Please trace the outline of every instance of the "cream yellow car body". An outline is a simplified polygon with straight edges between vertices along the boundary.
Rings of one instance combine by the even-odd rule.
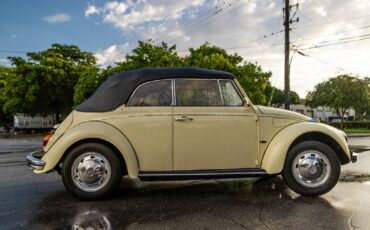
[[[128,176],[137,179],[140,171],[163,171],[257,168],[265,170],[267,174],[277,174],[282,172],[287,152],[297,138],[307,134],[326,136],[340,150],[337,154],[345,155],[344,163],[350,162],[351,156],[344,133],[327,125],[315,122],[310,122],[310,118],[297,113],[279,109],[253,105],[236,80],[233,80],[245,98],[244,106],[232,107],[127,107],[123,105],[113,111],[101,113],[89,113],[73,111],[56,130],[53,136],[45,147],[41,160],[45,162],[43,169],[33,169],[34,173],[45,173],[54,170],[62,162],[64,157],[72,147],[79,143],[87,141],[101,141],[114,147],[121,155],[126,165]],[[194,129],[200,130],[197,137],[180,127],[190,123],[173,123],[173,117],[190,114],[194,119],[191,124]],[[172,125],[177,125],[181,131],[173,133]],[[234,123],[231,127],[228,119],[233,119]],[[186,152],[187,154],[174,155],[174,151],[178,153]],[[207,121],[202,122],[206,114],[208,118]],[[191,137],[191,146],[185,144],[190,142]],[[181,144],[175,141],[181,139]],[[233,153],[231,158],[229,152]]]

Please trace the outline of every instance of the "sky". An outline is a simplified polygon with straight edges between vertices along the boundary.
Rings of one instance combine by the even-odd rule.
[[[284,0],[136,0],[114,1],[92,0],[88,1],[76,0],[13,0],[0,2],[0,65],[9,65],[8,56],[18,56],[25,57],[25,52],[39,51],[49,48],[51,43],[71,44],[79,46],[82,50],[94,52],[101,67],[112,65],[117,61],[122,61],[127,53],[137,46],[138,41],[151,39],[158,44],[163,41],[171,45],[176,44],[179,55],[186,55],[189,48],[197,47],[206,42],[225,48],[229,53],[238,53],[246,61],[259,64],[264,71],[272,71],[271,81],[274,86],[284,89],[284,40],[282,10]],[[299,17],[299,22],[291,23],[291,90],[297,91],[302,98],[318,83],[341,74],[353,74],[361,77],[370,76],[370,0],[290,0],[292,5],[298,4],[298,9],[292,6],[291,13],[297,12],[293,19]]]

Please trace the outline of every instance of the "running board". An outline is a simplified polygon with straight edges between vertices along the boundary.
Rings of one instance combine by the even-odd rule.
[[[141,180],[146,181],[161,181],[182,180],[206,179],[214,179],[237,178],[260,177],[266,175],[266,171],[262,169],[233,169],[231,170],[192,170],[170,171],[145,171],[139,172],[138,176]]]

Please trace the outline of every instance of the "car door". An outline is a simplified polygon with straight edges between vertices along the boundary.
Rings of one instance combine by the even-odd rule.
[[[173,169],[172,146],[172,80],[157,80],[142,84],[134,91],[126,106],[123,107],[120,116],[111,118],[109,122],[120,129],[121,132],[128,138],[134,149],[138,159],[140,171],[169,171]]]
[[[257,127],[256,117],[253,108],[244,104],[242,99],[233,81],[228,79],[223,80],[211,79],[175,79],[175,85],[176,105],[173,110],[173,136],[174,170],[201,170],[224,169],[235,169],[256,168],[256,161],[258,152]]]

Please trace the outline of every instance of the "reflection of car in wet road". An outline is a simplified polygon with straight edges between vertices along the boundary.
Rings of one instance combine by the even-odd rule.
[[[24,159],[27,152],[40,146],[43,138],[30,136],[21,136],[14,138],[0,138],[0,229],[71,229],[78,226],[88,228],[108,226],[112,229],[247,229],[351,229],[367,229],[369,225],[370,208],[370,151],[360,153],[361,160],[356,164],[348,164],[342,167],[342,174],[338,183],[331,192],[316,198],[302,197],[295,193],[286,186],[281,177],[276,177],[259,179],[207,180],[168,182],[141,182],[125,177],[117,194],[109,200],[83,202],[70,195],[64,188],[60,177],[55,173],[36,175],[26,168]],[[369,145],[370,137],[349,137],[349,144],[360,146]]]
[[[61,173],[65,187],[74,195],[81,198],[90,199],[106,197],[117,189],[121,181],[121,177],[127,175],[132,179],[149,180],[171,180],[254,177],[281,174],[286,184],[297,193],[309,196],[321,195],[331,190],[338,181],[341,165],[356,161],[358,157],[349,150],[345,133],[308,117],[290,111],[253,105],[233,75],[226,72],[192,68],[145,68],[139,70],[120,73],[106,80],[91,97],[76,108],[56,130],[53,136],[49,135],[45,141],[44,150],[31,153],[27,158],[35,173],[43,173],[55,170]]]

